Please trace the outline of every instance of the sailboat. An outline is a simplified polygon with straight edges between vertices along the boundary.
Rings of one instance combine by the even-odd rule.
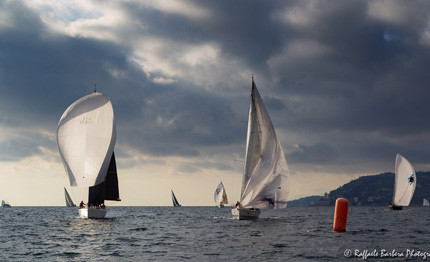
[[[427,199],[423,198],[423,206],[430,206],[429,201]]]
[[[66,206],[69,207],[74,207],[76,206],[73,202],[71,198],[66,189],[67,188],[64,188],[65,192],[65,196]]]
[[[243,175],[241,193],[241,199],[236,204],[232,212],[233,217],[242,220],[249,220],[258,218],[262,209],[280,209],[286,207],[289,190],[289,182],[288,184],[289,170],[282,148],[269,115],[252,77],[251,99],[250,104],[248,123],[246,151],[244,171]]]
[[[408,206],[413,196],[415,189],[417,180],[415,171],[413,167],[408,160],[399,154],[397,154],[395,164],[395,178],[393,199],[392,203],[390,203],[389,207],[394,210],[402,210],[403,206]]]
[[[173,194],[173,190],[171,190],[172,194],[172,198],[173,206],[176,207],[181,207],[181,206],[178,201],[177,198],[176,199],[174,192]]]
[[[4,209],[5,208],[11,207],[11,205],[3,200],[2,200],[1,205]]]
[[[79,212],[80,217],[87,218],[102,218],[106,216],[107,211],[104,204],[104,200],[120,201],[119,196],[118,182],[114,149],[116,138],[116,129],[113,108],[110,99],[106,96],[100,93],[95,92],[81,98],[68,107],[60,119],[57,129],[57,141],[60,155],[71,186],[77,186],[85,189],[88,188],[88,201],[86,206],[82,201],[80,205]]]
[[[215,188],[214,198],[216,205],[221,208],[224,207],[225,204],[228,204],[228,200],[227,196],[226,191],[222,182],[222,180],[218,185],[216,189]]]

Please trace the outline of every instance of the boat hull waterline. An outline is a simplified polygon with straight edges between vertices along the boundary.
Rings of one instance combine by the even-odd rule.
[[[389,206],[390,209],[395,210],[401,210],[404,208],[402,206],[398,206],[393,205]]]
[[[107,211],[106,209],[96,208],[90,208],[84,207],[86,208],[80,208],[79,211],[79,216],[82,218],[104,218],[106,215]]]
[[[235,208],[231,211],[234,219],[243,220],[253,220],[258,219],[258,218],[260,214],[261,210],[257,209],[236,208]]]

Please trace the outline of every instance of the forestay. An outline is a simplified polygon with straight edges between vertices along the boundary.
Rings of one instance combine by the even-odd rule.
[[[68,174],[71,186],[88,187],[102,183],[105,179],[112,156],[116,138],[115,120],[112,105],[108,97],[100,93],[95,92],[74,102],[63,114],[59,122],[57,130],[57,141],[61,157],[67,174]]]
[[[242,191],[241,206],[245,208],[256,208],[260,209],[271,208],[286,208],[289,189],[288,179],[289,171],[283,150],[275,132],[272,122],[258,91],[254,81],[252,83],[251,100],[248,123],[246,158]]]

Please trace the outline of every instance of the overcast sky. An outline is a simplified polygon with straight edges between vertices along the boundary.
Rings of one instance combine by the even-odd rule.
[[[321,195],[361,176],[393,171],[396,152],[406,157],[418,171],[429,171],[430,165],[430,1],[177,1],[108,1],[80,0],[74,1],[36,0],[32,1],[0,0],[0,198],[8,200],[12,205],[64,205],[63,187],[68,187],[75,202],[83,200],[81,189],[71,189],[59,155],[55,135],[58,122],[63,112],[70,104],[95,90],[109,96],[114,106],[118,135],[115,149],[120,183],[121,205],[171,205],[170,188],[174,191],[181,205],[214,205],[213,193],[220,180],[224,182],[231,203],[238,201],[243,162],[245,147],[248,109],[252,73],[268,110],[284,150],[291,174],[290,200],[311,195]]]

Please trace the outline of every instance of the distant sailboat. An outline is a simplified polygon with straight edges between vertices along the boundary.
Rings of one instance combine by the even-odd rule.
[[[429,201],[427,199],[423,198],[423,206],[429,206]]]
[[[95,92],[83,97],[69,106],[60,119],[57,130],[57,141],[60,155],[69,178],[71,186],[77,186],[89,189],[88,203],[87,207],[81,202],[79,213],[80,216],[86,218],[104,218],[107,212],[104,205],[104,200],[120,201],[119,196],[118,182],[114,150],[116,139],[116,130],[114,114],[110,99],[106,96],[100,93]]]
[[[220,207],[220,208],[224,207],[225,204],[228,204],[228,200],[225,188],[224,187],[222,182],[220,182],[217,187],[214,194],[214,198],[216,205]]]
[[[241,198],[240,202],[236,203],[236,208],[232,209],[232,214],[234,218],[246,220],[251,219],[257,219],[261,209],[280,209],[286,207],[289,190],[289,185],[288,181],[289,171],[282,147],[276,134],[274,127],[253,79],[252,80],[251,99],[249,113],[246,151],[244,171],[241,192]]]
[[[7,208],[11,207],[11,205],[3,200],[2,200],[1,204],[3,208]]]
[[[65,196],[66,206],[69,207],[74,207],[76,206],[73,202],[71,198],[66,189],[67,188],[64,188],[65,192]]]
[[[173,194],[173,190],[171,190],[172,194],[172,198],[173,206],[176,207],[181,207],[181,206],[178,201],[177,198],[176,199],[174,192]]]
[[[397,154],[395,164],[395,178],[393,199],[392,203],[390,203],[389,207],[394,210],[402,210],[403,206],[408,206],[413,196],[416,185],[417,180],[415,171],[413,167],[408,160],[399,154]]]

